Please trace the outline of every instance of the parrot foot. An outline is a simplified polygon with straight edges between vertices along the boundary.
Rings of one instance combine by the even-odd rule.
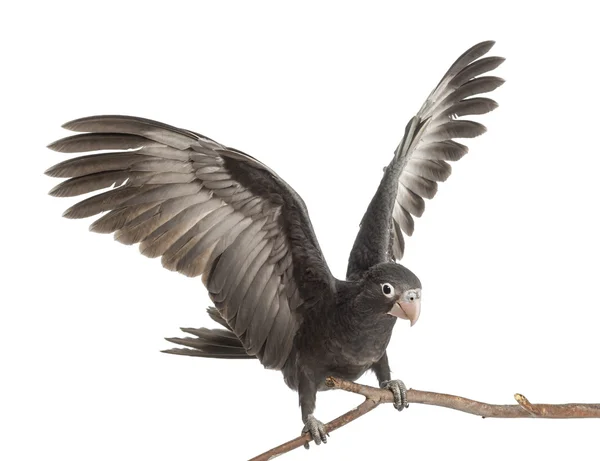
[[[324,424],[318,420],[311,414],[307,418],[305,425],[302,431],[302,435],[309,433],[316,444],[320,445],[322,441],[323,443],[327,443],[327,438],[329,435]],[[309,449],[309,445],[308,442],[304,444],[305,449]]]
[[[393,404],[397,411],[401,411],[409,406],[407,398],[407,389],[404,383],[400,380],[390,380],[388,381],[384,381],[379,384],[381,388],[390,390],[394,396],[394,402]]]

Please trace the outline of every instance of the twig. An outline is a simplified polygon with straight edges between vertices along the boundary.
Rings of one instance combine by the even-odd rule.
[[[503,405],[489,404],[453,395],[409,389],[407,393],[407,399],[409,403],[417,403],[444,407],[487,418],[525,418],[529,417],[544,418],[600,418],[600,404],[531,404],[522,394],[515,394],[515,399],[519,405]],[[327,385],[332,388],[339,389],[363,395],[367,398],[378,397],[381,403],[393,403],[393,396],[390,391],[371,387],[332,378],[328,378]]]
[[[489,404],[453,395],[409,389],[407,393],[408,403],[415,403],[438,406],[456,410],[487,418],[600,418],[600,404],[582,404],[578,403],[564,404],[531,404],[526,397],[520,394],[513,395],[519,405],[503,405]],[[331,377],[326,380],[327,386],[333,389],[339,389],[365,396],[365,401],[356,408],[335,419],[326,425],[328,432],[332,432],[374,409],[380,404],[393,402],[393,395],[391,391],[372,387]],[[250,460],[251,461],[267,461],[301,446],[311,440],[311,436],[307,433],[274,448]]]
[[[359,406],[352,410],[333,420],[327,424],[327,430],[330,432],[342,427],[350,422],[367,413],[377,407],[380,402],[370,399],[366,399]],[[302,446],[307,442],[311,442],[312,438],[309,433],[305,433],[305,434],[276,447],[250,460],[251,461],[265,461],[270,460],[280,455]]]

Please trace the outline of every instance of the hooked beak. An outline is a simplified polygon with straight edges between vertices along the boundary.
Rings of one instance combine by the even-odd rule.
[[[397,301],[392,308],[388,313],[401,319],[409,320],[412,327],[417,321],[420,315],[420,298],[416,298],[413,302],[403,302]]]

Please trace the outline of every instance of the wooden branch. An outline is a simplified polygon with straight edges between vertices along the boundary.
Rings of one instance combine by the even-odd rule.
[[[409,389],[407,393],[407,399],[409,403],[414,403],[438,406],[456,410],[487,418],[600,418],[600,404],[531,404],[526,397],[520,394],[513,395],[519,405],[503,405],[489,404],[453,395]],[[326,425],[328,432],[332,432],[374,409],[380,404],[393,402],[393,395],[391,391],[372,387],[331,377],[326,380],[327,387],[359,394],[365,397],[365,401],[356,408],[335,419]],[[253,458],[248,461],[267,461],[301,446],[313,439],[309,434],[305,434]]]
[[[543,418],[600,418],[600,404],[532,404],[521,394],[513,395],[519,405],[503,405],[489,404],[453,395],[409,389],[407,393],[407,402],[438,406],[456,410],[487,418],[526,418],[530,417]],[[332,378],[328,378],[327,383],[328,387],[339,389],[363,395],[368,399],[375,396],[379,399],[379,403],[393,403],[393,396],[390,391],[371,387]]]
[[[326,425],[328,432],[331,432],[342,427],[350,422],[367,413],[377,407],[380,402],[367,398],[364,402],[354,409],[333,420]],[[306,443],[311,441],[312,439],[309,433],[305,434],[276,447],[258,456],[251,459],[250,461],[268,461],[280,455],[302,446]]]

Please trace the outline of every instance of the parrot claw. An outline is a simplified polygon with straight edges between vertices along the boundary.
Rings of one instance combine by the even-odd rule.
[[[387,381],[384,381],[379,384],[381,388],[389,390],[393,393],[394,397],[394,402],[393,404],[397,411],[401,411],[409,406],[407,398],[407,389],[404,383],[400,380],[391,380]]]
[[[318,420],[311,414],[307,417],[305,425],[302,431],[302,435],[309,432],[316,445],[320,445],[322,442],[327,444],[327,437],[329,437],[326,427],[323,423]],[[309,449],[309,444],[307,441],[304,445],[305,449]]]

